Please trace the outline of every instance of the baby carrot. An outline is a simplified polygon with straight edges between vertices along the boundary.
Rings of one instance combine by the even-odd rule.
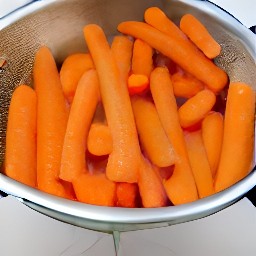
[[[89,204],[97,205],[102,206],[115,206],[116,198],[116,186],[115,182],[109,181],[104,173],[93,174],[87,173],[82,173],[73,180],[73,184],[76,196],[78,201]]]
[[[204,89],[205,86],[204,85],[201,81],[190,75],[188,73],[184,73],[176,72],[171,77],[173,85],[174,95],[177,97],[190,98],[195,95],[200,91]]]
[[[216,57],[220,54],[221,50],[221,46],[219,44],[211,35],[207,29],[196,17],[191,14],[185,14],[185,15],[181,17],[180,24],[180,28],[190,39],[208,58],[212,59]]]
[[[151,46],[142,40],[140,39],[136,39],[134,43],[133,49],[132,62],[132,73],[135,74],[141,74],[146,76],[149,77],[151,72],[153,69],[153,50]]]
[[[29,186],[36,187],[36,94],[34,90],[26,85],[19,85],[14,91],[11,99],[8,116],[8,120],[6,136],[5,168],[5,174],[10,177]]]
[[[168,137],[174,148],[176,155],[176,161],[172,176],[164,182],[165,189],[170,200],[175,205],[186,203],[194,201],[198,198],[197,190],[192,171],[190,166],[184,138],[183,133],[179,121],[178,111],[177,106],[176,99],[173,92],[172,84],[169,73],[167,68],[159,67],[153,70],[151,74],[150,81],[150,88],[159,117],[165,131]]]
[[[203,142],[201,130],[196,130],[194,131],[190,131],[184,132],[186,145],[191,166],[197,187],[199,198],[202,198],[214,194],[213,179],[211,170]]]
[[[99,77],[100,85],[100,89],[102,100],[104,107],[113,142],[113,149],[109,157],[106,172],[107,177],[112,181],[121,182],[127,182],[132,183],[138,181],[138,171],[140,163],[140,148],[138,140],[137,133],[127,86],[122,86],[120,75],[115,59],[111,51],[105,35],[102,29],[98,25],[92,24],[84,27],[84,36],[93,59]]]
[[[148,88],[149,84],[149,80],[148,76],[141,74],[131,74],[128,78],[128,86],[129,94],[132,95],[138,94],[143,92]]]
[[[215,182],[215,190],[218,192],[227,188],[245,177],[250,171],[252,167],[253,153],[255,149],[254,140],[255,110],[255,91],[249,85],[239,82],[230,83],[228,91],[226,107],[224,118],[224,124],[223,141],[218,169],[217,170]]]
[[[94,67],[94,65],[91,57],[90,54],[78,53],[74,54],[72,54],[67,57],[64,61],[61,67],[60,72],[60,78],[64,94],[69,103],[71,103],[73,99],[77,85],[82,75],[85,71]]]
[[[67,105],[63,94],[58,72],[55,61],[50,51],[47,47],[43,46],[36,53],[33,71],[34,85],[37,96],[37,181],[39,189],[48,193],[63,197],[67,197],[67,193],[59,180],[59,175],[62,149],[68,117]]]
[[[62,153],[60,172],[59,177],[64,180],[71,182],[78,176],[83,172],[87,170],[85,155],[87,144],[87,138],[89,131],[90,125],[93,118],[94,113],[99,100],[99,86],[97,74],[95,70],[91,69],[84,73],[79,81],[73,101],[71,107],[66,131]]]
[[[132,53],[133,47],[133,42],[127,36],[121,35],[117,35],[119,36],[115,36],[112,42],[111,46],[111,50],[118,68],[119,69],[120,77],[122,81],[125,85],[131,68]]]
[[[183,40],[179,37],[172,37],[162,32],[147,24],[142,22],[131,21],[127,21],[119,24],[117,29],[121,32],[143,40],[149,44],[153,48],[170,58],[181,67],[201,81],[205,83],[209,88],[215,92],[218,92],[226,86],[228,81],[228,77],[226,73],[205,56],[200,51],[195,49],[195,47],[190,45],[188,40]]]
[[[128,183],[122,182],[116,184],[116,198],[117,196],[116,206],[120,207],[135,208],[139,206],[139,193],[138,184],[136,183]]]
[[[166,167],[174,164],[175,160],[175,156],[173,147],[170,142],[163,128],[154,104],[144,97],[134,96],[132,99],[132,105],[136,124],[142,148],[145,152],[150,161],[157,166],[162,167]]]
[[[203,119],[202,124],[202,136],[208,159],[211,168],[213,179],[215,176],[219,161],[221,149],[223,136],[223,117],[221,113],[217,112],[211,112]]]
[[[141,162],[141,166],[139,172],[139,178],[138,182],[139,190],[143,207],[148,208],[158,207],[162,207],[167,205],[167,197],[160,176],[148,160],[142,156]]]
[[[189,99],[180,107],[178,111],[179,115],[180,123],[183,128],[187,128],[192,126],[200,122],[210,111],[213,107],[216,101],[216,97],[214,93],[211,91],[207,89],[206,89],[199,92],[194,96]]]

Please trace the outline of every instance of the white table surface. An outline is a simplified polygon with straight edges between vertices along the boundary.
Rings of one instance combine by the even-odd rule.
[[[235,204],[220,212],[206,218],[186,223],[163,228],[148,230],[121,233],[120,247],[118,255],[126,256],[133,255],[144,255],[151,256],[155,255],[168,256],[256,256],[256,208],[245,198]],[[89,256],[99,256],[103,255],[110,256],[115,255],[115,250],[112,235],[91,231],[60,222],[29,209],[15,198],[8,196],[0,200],[0,256],[76,256],[80,255]],[[256,0],[213,0],[211,1],[221,6],[239,19],[242,23],[248,27],[256,25]],[[0,0],[0,15],[9,10],[15,2],[29,2],[26,0]]]

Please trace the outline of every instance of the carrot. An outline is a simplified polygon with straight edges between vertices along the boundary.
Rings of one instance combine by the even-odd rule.
[[[160,176],[148,160],[142,156],[141,163],[141,168],[140,166],[138,185],[142,203],[143,207],[147,208],[162,207],[167,205],[167,197]]]
[[[197,187],[198,190],[199,198],[203,198],[211,195],[214,194],[213,179],[211,170],[206,151],[203,143],[202,134],[201,130],[197,130],[195,131],[190,131],[184,132],[185,140],[187,148],[189,158],[191,166]]]
[[[146,75],[140,74],[131,74],[128,79],[128,86],[129,94],[132,95],[138,94],[144,92],[149,86],[149,79]]]
[[[74,54],[72,54],[67,57],[64,61],[61,67],[60,72],[60,79],[61,81],[64,94],[69,103],[71,103],[75,94],[76,88],[79,81],[82,75],[85,71],[89,69],[94,68],[94,65],[91,57],[90,54],[78,53]]]
[[[228,91],[226,107],[224,119],[224,124],[223,141],[218,169],[217,170],[215,182],[215,190],[218,192],[227,188],[245,177],[250,171],[252,167],[253,153],[255,149],[254,140],[255,110],[255,92],[249,85],[239,82],[230,83]]]
[[[115,182],[109,181],[104,173],[93,174],[87,173],[81,173],[80,175],[76,177],[73,181],[74,190],[77,197],[78,201],[89,204],[97,205],[102,206],[115,206],[116,196],[116,186]]]
[[[166,16],[166,15],[160,8],[156,7],[150,7],[145,10],[144,17],[145,22],[147,23],[158,30],[172,37],[176,37],[182,39],[188,40],[187,36],[185,35],[175,23]]]
[[[162,167],[166,167],[174,164],[175,160],[175,156],[173,147],[168,138],[163,128],[159,118],[154,104],[144,97],[134,96],[132,99],[132,105],[138,132],[142,148],[146,153],[151,162],[157,166]]]
[[[110,180],[118,182],[127,182],[132,183],[138,181],[138,172],[140,161],[140,149],[131,104],[127,87],[122,85],[118,68],[103,31],[98,25],[92,24],[84,27],[84,36],[93,59],[100,81],[100,90],[108,124],[111,134],[113,142],[113,149],[109,157],[109,158],[106,170],[106,175]]]
[[[215,176],[219,161],[221,149],[223,137],[223,117],[221,113],[217,112],[211,112],[203,119],[202,124],[202,136],[208,159],[211,168],[213,179]]]
[[[165,189],[170,200],[175,205],[186,203],[194,201],[198,198],[197,190],[192,171],[190,166],[187,152],[183,134],[179,121],[178,111],[175,97],[173,93],[172,83],[170,77],[169,73],[167,68],[158,67],[154,69],[151,74],[150,81],[150,88],[159,117],[165,131],[168,137],[174,148],[176,155],[176,161],[172,176],[164,182]]]
[[[132,53],[133,47],[133,43],[127,36],[121,35],[117,35],[119,36],[115,36],[112,42],[111,46],[111,50],[118,68],[119,69],[120,77],[123,83],[126,84],[131,67]]]
[[[208,58],[212,59],[216,57],[220,54],[221,50],[221,46],[219,44],[212,36],[207,29],[196,17],[191,14],[186,14],[181,17],[180,24],[180,28],[190,39]]]
[[[128,34],[136,38],[142,39],[146,42],[153,48],[170,58],[181,67],[195,77],[206,84],[209,88],[215,92],[218,92],[226,86],[228,81],[228,77],[226,73],[205,56],[198,50],[196,50],[194,46],[190,44],[188,40],[183,40],[179,37],[172,37],[156,29],[145,23],[141,22],[131,21],[126,21],[128,22],[123,22],[118,25],[118,30],[124,34]]]
[[[6,175],[16,180],[32,187],[36,187],[36,95],[33,89],[26,85],[19,85],[14,91],[11,99],[8,116],[8,120],[6,136],[5,168]]]
[[[149,77],[151,72],[153,69],[153,50],[151,46],[142,40],[138,39],[136,39],[134,43],[133,49],[132,62],[132,73],[135,74],[140,74]]]
[[[199,92],[194,96],[189,99],[180,107],[178,111],[179,115],[180,123],[183,128],[187,128],[192,126],[200,122],[209,112],[213,107],[216,101],[216,97],[214,93],[211,91],[207,89],[206,89]]]
[[[61,162],[61,166],[59,176],[63,180],[71,182],[84,171],[88,170],[87,169],[85,155],[87,144],[87,138],[89,131],[90,125],[93,118],[94,113],[99,100],[99,86],[97,74],[95,70],[91,69],[84,73],[79,81],[73,101],[71,107],[66,131],[63,148]]]
[[[117,199],[116,206],[121,207],[134,208],[138,207],[139,203],[139,195],[138,184],[136,183],[117,183],[116,186],[116,191]]]
[[[177,97],[190,98],[196,95],[199,91],[203,90],[205,86],[204,85],[201,81],[186,73],[175,72],[171,77],[173,85],[174,95]]]
[[[63,94],[58,72],[55,61],[50,51],[47,47],[43,46],[36,53],[33,71],[34,85],[37,96],[37,178],[38,188],[43,191],[52,194],[63,197],[68,197],[67,193],[63,186],[60,182],[59,177],[60,166],[62,149],[68,117],[68,112],[66,102]]]

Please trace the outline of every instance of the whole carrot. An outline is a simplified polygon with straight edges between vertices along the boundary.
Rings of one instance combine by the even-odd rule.
[[[206,151],[203,143],[202,134],[201,130],[197,130],[193,131],[187,131],[183,134],[185,134],[185,139],[189,158],[191,166],[197,187],[199,196],[201,198],[214,194],[213,178],[209,162],[208,160]]]
[[[84,171],[87,169],[85,155],[86,150],[87,146],[87,138],[95,110],[99,100],[99,85],[96,70],[92,69],[85,72],[79,81],[73,101],[71,107],[66,131],[64,141],[61,160],[61,164],[59,177],[64,180],[71,182]]]
[[[211,35],[207,29],[194,15],[190,14],[186,14],[181,17],[180,24],[180,28],[190,39],[208,58],[212,59],[216,57],[220,54],[221,50],[221,46],[219,44]]]
[[[68,116],[67,105],[63,93],[55,61],[50,51],[47,47],[43,46],[38,51],[36,54],[33,70],[34,86],[37,94],[37,181],[39,189],[48,193],[64,197],[68,196],[63,186],[59,180],[59,176],[61,157]]]
[[[135,74],[139,74],[147,76],[149,79],[150,74],[153,69],[153,54],[154,52],[151,46],[142,40],[140,39],[136,39],[134,43],[133,49],[132,62],[132,67],[131,65],[132,73]]]
[[[154,165],[161,167],[166,167],[174,164],[175,160],[175,155],[173,147],[168,138],[163,128],[161,123],[157,112],[155,107],[153,103],[144,97],[134,96],[132,99],[132,105],[138,132],[142,148],[146,153],[147,156]]]
[[[76,88],[79,81],[82,75],[85,71],[94,67],[94,65],[91,57],[90,54],[86,53],[76,53],[68,56],[64,61],[61,67],[60,72],[60,78],[64,94],[69,103],[71,103],[75,94]]]
[[[112,53],[103,30],[98,25],[92,24],[84,27],[84,34],[87,45],[91,54],[99,77],[100,85],[100,90],[108,124],[111,132],[113,143],[113,149],[109,157],[106,172],[108,178],[113,181],[120,182],[127,182],[132,183],[138,181],[138,171],[140,163],[140,150],[135,123],[128,91],[127,86],[122,86],[120,74],[114,57]]]
[[[187,128],[192,126],[198,123],[207,115],[213,107],[216,101],[216,97],[214,93],[211,91],[207,89],[206,89],[199,92],[194,96],[189,99],[179,108],[178,113],[179,113],[180,123],[183,128]]]
[[[174,148],[176,155],[176,161],[173,173],[169,179],[164,182],[165,189],[170,200],[175,205],[191,202],[198,199],[197,189],[189,161],[185,142],[182,129],[180,125],[176,100],[173,90],[171,79],[167,68],[159,67],[152,71],[150,79],[150,88],[159,117],[165,131]]]
[[[14,91],[11,99],[8,116],[8,120],[6,136],[5,168],[5,174],[10,177],[29,186],[36,187],[36,117],[36,95],[34,90],[30,87],[26,85],[19,85]]]
[[[202,124],[202,136],[207,155],[211,169],[212,173],[212,176],[215,177],[215,176],[219,162],[223,137],[223,117],[221,113],[217,112],[211,112],[203,119]]]
[[[215,180],[215,190],[218,192],[227,188],[245,177],[250,171],[252,167],[253,153],[255,149],[254,135],[255,115],[255,91],[249,85],[238,82],[234,82],[230,84],[228,91],[226,107],[224,118],[224,124],[223,141],[220,158]]]
[[[209,88],[215,92],[218,92],[226,86],[228,81],[228,77],[227,74],[199,51],[192,47],[188,44],[188,40],[181,40],[180,37],[172,37],[162,32],[147,24],[142,22],[131,21],[127,21],[119,24],[117,29],[121,32],[143,40],[149,44],[153,48],[170,58],[185,70],[207,85]]]

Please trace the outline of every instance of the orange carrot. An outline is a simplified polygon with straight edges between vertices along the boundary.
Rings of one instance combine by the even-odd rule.
[[[201,198],[212,195],[214,193],[213,180],[212,174],[209,162],[207,156],[205,148],[203,142],[201,130],[197,130],[195,131],[188,131],[184,133],[189,158],[191,166],[197,187],[199,196]]]
[[[216,101],[216,97],[214,93],[211,91],[207,89],[206,89],[199,92],[194,96],[189,99],[180,107],[178,111],[179,115],[180,123],[183,128],[187,128],[192,126],[200,122],[209,112],[213,107]]]
[[[215,190],[218,192],[229,187],[245,177],[250,171],[252,167],[253,153],[255,149],[254,140],[255,110],[255,91],[249,85],[239,82],[235,82],[230,84],[228,92],[224,121],[223,143],[222,146],[220,160],[216,175],[215,184]]]
[[[145,150],[146,154],[153,164],[160,167],[166,167],[174,164],[175,158],[174,150],[165,132],[159,119],[159,117],[154,104],[144,97],[134,96],[132,99],[132,105],[138,132],[141,144],[143,150]]]
[[[88,170],[87,169],[85,155],[87,144],[87,138],[89,131],[90,125],[93,118],[94,113],[99,100],[99,86],[97,74],[95,70],[91,69],[84,73],[79,81],[73,101],[71,107],[64,142],[61,161],[61,165],[59,177],[64,180],[71,182],[84,171]]]
[[[204,119],[202,122],[202,135],[204,144],[207,154],[208,160],[211,168],[213,179],[215,176],[219,161],[221,149],[223,136],[223,117],[221,113],[217,112],[210,112]]]
[[[172,176],[167,180],[164,183],[165,188],[168,196],[172,203],[175,205],[186,203],[194,201],[198,199],[197,190],[192,171],[189,162],[188,155],[184,139],[183,132],[180,125],[176,101],[173,91],[172,84],[169,73],[167,68],[157,67],[151,74],[150,81],[150,85],[151,91],[156,107],[160,120],[167,135],[174,148],[176,155],[176,161],[174,170]]]
[[[132,52],[133,47],[133,43],[127,36],[120,35],[116,36],[115,36],[111,45],[111,50],[118,68],[122,82],[126,84],[127,79],[131,68]]]
[[[170,58],[185,70],[207,85],[209,88],[215,92],[217,92],[224,88],[227,84],[228,80],[227,74],[210,60],[206,57],[198,50],[196,50],[194,46],[190,44],[188,40],[183,40],[179,37],[172,37],[156,29],[145,23],[141,22],[131,21],[126,21],[128,22],[123,22],[118,25],[118,30],[124,34],[128,34],[135,37],[143,40],[149,44],[153,48]]]
[[[138,39],[136,39],[134,43],[133,49],[132,62],[132,73],[135,74],[140,74],[149,77],[151,72],[153,69],[153,50],[151,46],[142,40]]]
[[[174,95],[177,97],[190,98],[195,95],[200,91],[204,89],[204,84],[199,80],[195,78],[187,73],[185,73],[175,72],[171,77],[173,85]]]
[[[116,185],[116,189],[117,199],[116,206],[120,207],[135,208],[139,206],[138,204],[139,202],[139,195],[138,184],[136,183],[117,183]]]
[[[161,180],[160,176],[154,168],[147,159],[142,156],[141,163],[141,168],[140,166],[138,185],[143,207],[147,208],[162,207],[167,205],[167,197]]]
[[[115,182],[109,181],[104,173],[93,174],[87,173],[82,173],[74,179],[73,184],[76,196],[77,196],[78,201],[89,204],[97,205],[102,206],[115,206],[116,196],[116,186]]]
[[[212,59],[216,57],[220,54],[221,50],[221,46],[219,44],[212,36],[207,29],[196,17],[191,14],[185,14],[185,15],[181,17],[180,24],[180,28],[190,39],[208,58]]]
[[[75,94],[75,91],[78,83],[82,75],[85,71],[94,67],[93,61],[92,60],[90,54],[78,53],[74,54],[72,54],[67,57],[64,61],[60,70],[60,79],[61,81],[64,94],[69,103],[71,103]]]
[[[59,180],[59,175],[62,149],[68,117],[68,112],[66,102],[63,94],[58,72],[55,61],[50,51],[47,47],[43,46],[38,51],[36,54],[33,72],[34,80],[34,85],[37,96],[37,181],[39,189],[48,193],[63,197],[68,197],[67,193]]]
[[[107,41],[106,37],[102,29],[98,26],[94,24],[85,26],[84,31],[84,36],[93,59],[100,81],[100,90],[108,124],[111,134],[113,142],[113,149],[109,157],[106,172],[108,178],[113,181],[120,182],[127,182],[132,183],[138,181],[138,172],[140,161],[140,149],[130,100],[128,90],[126,86],[122,86],[119,71],[116,63]]]
[[[149,84],[149,79],[146,75],[140,74],[131,74],[128,79],[128,86],[129,94],[132,95],[138,94],[143,92],[148,88]]]
[[[6,136],[5,170],[5,174],[10,177],[29,186],[36,187],[36,94],[34,90],[28,86],[24,85],[19,85],[14,91],[11,99],[8,116],[8,120]]]

